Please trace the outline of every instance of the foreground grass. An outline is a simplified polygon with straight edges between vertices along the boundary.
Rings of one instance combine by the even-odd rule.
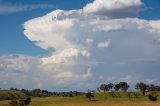
[[[133,98],[130,99],[126,97],[124,93],[121,93],[121,98],[115,98],[109,97],[111,96],[107,93],[98,93],[94,94],[95,96],[94,101],[90,101],[83,96],[73,97],[54,97],[38,98],[32,98],[32,102],[31,102],[30,106],[160,106],[160,100],[159,102],[160,98],[157,102],[152,102],[147,99],[147,97]],[[8,106],[8,102],[10,101],[0,101],[0,106]]]

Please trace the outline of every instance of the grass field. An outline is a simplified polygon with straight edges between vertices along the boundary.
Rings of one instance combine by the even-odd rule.
[[[133,98],[130,99],[126,97],[124,93],[121,93],[121,98],[114,98],[110,97],[110,95],[106,93],[97,93],[93,95],[95,95],[95,98],[93,98],[93,101],[89,101],[88,99],[83,96],[71,97],[54,97],[38,98],[32,98],[32,102],[31,102],[30,106],[160,106],[160,98],[158,98],[159,100],[155,102],[149,101],[147,97]],[[10,101],[0,101],[0,106],[8,106],[8,102]]]

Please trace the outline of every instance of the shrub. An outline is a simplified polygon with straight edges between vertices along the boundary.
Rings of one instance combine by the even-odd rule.
[[[87,94],[86,92],[86,96],[85,94],[86,98],[88,98],[91,102],[91,98],[92,98],[95,96],[91,94],[93,93],[89,92]]]
[[[19,101],[19,106],[25,106],[24,100],[25,102],[25,100],[21,98]]]
[[[29,97],[25,98],[22,98],[18,100],[13,99],[15,100],[11,100],[11,101],[10,104],[9,102],[10,106],[26,106],[30,104],[31,100],[31,98]]]
[[[127,96],[128,98],[132,98],[133,96],[133,92],[127,92]]]
[[[155,92],[151,92],[153,93],[148,94],[148,99],[152,101],[156,101],[158,96],[159,95]]]
[[[113,92],[113,91],[109,93],[112,97],[113,98],[120,98],[121,97],[120,94],[116,93],[118,92]]]
[[[29,105],[31,101],[31,97],[27,97],[24,101],[25,106],[26,105]]]
[[[12,101],[8,104],[11,106],[18,106],[18,104],[19,104],[17,100],[10,100]]]
[[[142,95],[138,92],[134,92],[136,93],[133,93],[135,98],[138,98]]]

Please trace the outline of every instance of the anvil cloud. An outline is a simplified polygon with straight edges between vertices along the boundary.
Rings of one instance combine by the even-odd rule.
[[[99,81],[109,81],[124,80],[125,77],[128,80],[136,81],[141,80],[147,80],[151,79],[160,80],[156,74],[151,77],[147,74],[146,66],[143,64],[147,64],[147,67],[152,67],[155,65],[159,64],[159,57],[160,21],[158,20],[150,20],[152,21],[137,18],[139,12],[143,4],[141,0],[96,0],[92,3],[90,3],[81,9],[75,10],[56,10],[50,13],[43,16],[32,19],[24,23],[24,33],[26,37],[36,45],[43,49],[53,52],[50,56],[46,56],[37,58],[33,57],[30,61],[34,61],[36,65],[26,63],[25,61],[20,58],[29,58],[22,56],[18,57],[8,56],[8,60],[4,60],[0,66],[5,70],[15,69],[16,72],[22,68],[17,66],[20,62],[26,71],[22,72],[28,74],[23,74],[24,83],[28,83],[31,81],[24,79],[29,77],[32,78],[32,82],[35,82],[31,86],[37,83],[39,87],[59,86],[70,85],[78,86],[83,84],[86,87],[96,86]],[[15,63],[9,62],[14,59],[16,58],[19,62]],[[13,76],[8,73],[6,77],[9,76]],[[12,83],[10,82],[4,82],[7,83]],[[2,64],[5,62],[7,64]]]

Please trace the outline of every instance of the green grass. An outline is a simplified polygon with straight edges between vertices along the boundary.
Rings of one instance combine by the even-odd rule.
[[[85,96],[69,97],[48,97],[42,98],[36,97],[32,98],[32,102],[31,102],[30,106],[160,106],[160,98],[158,98],[158,101],[154,102],[148,100],[147,96],[145,96],[145,97],[141,95],[139,98],[128,98],[124,92],[118,92],[121,97],[119,98],[112,98],[109,93],[95,93],[94,96],[93,100],[98,100],[96,101],[89,101]],[[8,106],[9,101],[5,101],[0,101],[0,106]]]

